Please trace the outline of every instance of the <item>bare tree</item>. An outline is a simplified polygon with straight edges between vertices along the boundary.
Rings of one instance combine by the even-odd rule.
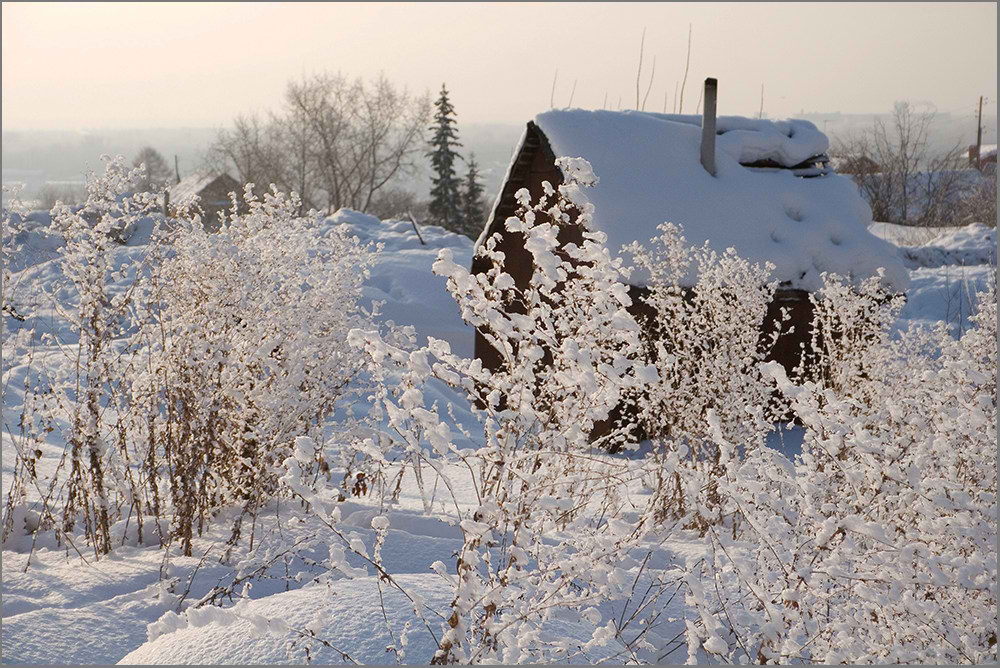
[[[429,115],[430,102],[427,97],[412,99],[405,90],[396,90],[382,75],[368,88],[361,86],[362,112],[359,121],[361,140],[353,146],[358,149],[361,168],[357,175],[359,184],[354,194],[354,204],[362,203],[359,210],[365,211],[370,206],[373,196],[399,174],[412,172],[415,168],[415,158],[422,147],[423,131]]]
[[[875,220],[929,226],[954,224],[958,206],[971,184],[967,170],[961,170],[961,149],[957,145],[947,152],[932,154],[928,148],[929,130],[934,117],[934,111],[917,111],[907,102],[897,102],[888,121],[876,117],[873,127],[835,141],[831,153],[841,165],[839,170],[852,176],[871,207]]]
[[[174,173],[162,155],[156,150],[150,146],[144,146],[133,160],[133,166],[138,168],[141,164],[145,165],[145,177],[138,186],[140,191],[147,192],[158,190],[174,183]]]
[[[82,185],[46,183],[40,190],[38,195],[39,207],[44,210],[50,210],[59,202],[72,206],[80,204],[86,200],[86,190]]]
[[[995,227],[997,222],[997,180],[996,171],[994,170],[985,174],[980,182],[973,187],[963,200],[959,208],[959,221],[964,224],[973,223],[980,223]]]
[[[422,146],[422,133],[430,110],[427,96],[417,98],[395,87],[382,75],[368,83],[360,79],[350,80],[340,74],[323,73],[288,83],[283,109],[265,119],[253,115],[236,117],[232,130],[222,130],[208,153],[207,162],[216,169],[234,167],[239,179],[265,189],[273,183],[283,190],[293,190],[300,195],[304,208],[324,208],[328,213],[346,206],[363,212],[370,209],[378,194],[398,177],[415,169],[415,160]]]
[[[290,109],[283,118],[272,114],[270,126],[272,140],[276,143],[274,154],[277,159],[274,167],[280,172],[276,176],[287,190],[292,190],[299,194],[301,201],[298,214],[302,215],[307,211],[314,208],[320,196],[316,167],[313,159],[314,135],[307,118],[296,109]]]
[[[427,220],[429,216],[427,201],[420,200],[416,192],[394,185],[380,189],[373,199],[370,206],[366,212],[383,220],[387,220],[395,218],[405,220],[407,214],[413,214],[418,220],[423,221]]]
[[[290,188],[284,177],[285,169],[282,165],[283,155],[274,123],[269,123],[254,114],[236,116],[231,130],[220,130],[214,142],[209,148],[206,158],[207,167],[217,171],[227,171],[235,169],[237,179],[242,183],[254,183],[258,190],[265,189],[272,183],[284,189]]]
[[[351,169],[347,164],[347,147],[352,141],[351,113],[358,104],[358,88],[352,85],[341,75],[331,75],[324,73],[307,80],[289,83],[285,97],[288,113],[302,122],[309,138],[309,158],[314,167],[315,174],[325,192],[327,211],[335,210],[346,197],[347,189],[345,175]]]

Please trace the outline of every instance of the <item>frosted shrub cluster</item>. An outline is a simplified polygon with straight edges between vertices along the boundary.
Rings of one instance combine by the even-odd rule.
[[[689,248],[679,228],[667,223],[647,247],[635,243],[629,248],[638,269],[649,279],[638,300],[645,306],[642,319],[646,359],[656,367],[656,375],[641,393],[633,395],[631,413],[640,417],[644,433],[655,441],[653,456],[661,460],[656,488],[662,492],[661,513],[677,517],[692,509],[696,526],[720,521],[714,481],[728,457],[737,455],[718,447],[716,436],[740,445],[740,449],[763,447],[765,435],[774,421],[777,407],[759,369],[779,332],[764,337],[765,317],[777,284],[768,280],[774,265],[753,265],[737,256],[732,248],[719,255],[706,246]],[[660,479],[679,466],[689,472],[674,471],[672,478]]]
[[[153,217],[157,202],[152,195],[133,192],[142,179],[142,169],[130,170],[118,159],[108,161],[106,173],[89,181],[87,205],[77,211],[61,205],[53,209],[53,226],[64,238],[60,263],[63,279],[48,296],[79,343],[79,354],[67,363],[48,363],[37,373],[25,375],[25,404],[17,446],[19,471],[5,514],[4,537],[22,530],[28,487],[42,495],[40,516],[33,524],[69,541],[79,523],[97,555],[111,550],[110,527],[120,519],[132,523],[143,541],[143,520],[152,517],[161,542],[178,540],[185,555],[214,512],[228,504],[241,508],[230,542],[240,539],[241,520],[281,491],[278,480],[296,437],[321,438],[333,410],[364,389],[355,379],[362,366],[362,354],[347,344],[347,331],[371,320],[359,305],[360,288],[375,254],[338,228],[320,230],[315,219],[297,216],[298,199],[275,191],[258,200],[249,185],[243,198],[234,197],[229,221],[219,233],[207,234],[198,215],[179,217],[168,230],[158,227],[143,254],[121,252],[116,233]],[[34,467],[46,436],[65,419],[67,448],[54,474],[42,478]],[[302,475],[329,475],[329,465],[315,448]],[[44,335],[43,340],[73,352],[72,343]],[[343,419],[338,427],[349,430],[351,422]]]
[[[849,394],[858,400],[878,402],[880,396],[867,393],[875,388],[867,382],[870,366],[879,364],[879,351],[885,349],[892,337],[895,323],[904,304],[902,295],[887,295],[882,287],[882,271],[856,284],[833,275],[827,277],[822,288],[809,296],[813,307],[813,318],[810,343],[803,357],[804,367],[797,370],[797,376],[813,380],[841,395]]]
[[[996,401],[996,298],[992,288],[981,296],[975,327],[955,341],[943,324],[933,330],[912,329],[893,339],[885,335],[897,307],[869,283],[852,292],[840,278],[827,276],[815,326],[828,334],[836,322],[841,343],[851,338],[864,349],[863,359],[842,350],[837,359],[828,359],[835,383],[790,381],[781,366],[770,362],[763,370],[787,399],[806,430],[801,457],[792,462],[768,449],[748,450],[745,458],[729,460],[720,489],[724,504],[743,520],[739,540],[731,541],[713,529],[710,555],[690,569],[688,601],[701,615],[701,622],[689,624],[688,640],[692,658],[699,645],[721,661],[853,663],[976,663],[996,661],[997,562]],[[721,437],[719,447],[733,447]]]
[[[79,344],[73,364],[46,368],[44,373],[25,375],[25,405],[21,423],[22,437],[16,441],[20,471],[38,489],[34,464],[42,453],[31,444],[43,441],[59,415],[68,421],[63,433],[67,445],[60,466],[64,484],[55,500],[56,476],[47,482],[40,524],[58,527],[63,533],[70,532],[80,520],[96,554],[111,550],[110,528],[121,509],[122,499],[131,496],[137,484],[131,468],[132,454],[119,427],[129,404],[122,382],[134,340],[130,315],[144,258],[124,260],[117,255],[117,237],[155,209],[156,201],[146,194],[126,196],[143,178],[143,170],[126,168],[121,159],[113,160],[105,156],[106,174],[88,181],[86,204],[74,209],[59,203],[52,211],[52,226],[65,242],[60,248],[62,275],[52,288],[51,303]],[[9,511],[25,493],[26,480],[22,477],[10,492]],[[65,344],[52,334],[44,334],[42,343]],[[14,528],[9,524],[14,514],[8,511],[4,528],[5,536]]]
[[[983,661],[995,655],[996,561],[995,297],[984,295],[978,330],[956,341],[941,330],[889,336],[901,303],[878,289],[879,275],[857,285],[830,275],[814,299],[813,341],[793,384],[779,364],[763,362],[777,335],[760,334],[775,285],[768,282],[769,268],[750,265],[733,254],[688,247],[672,225],[648,249],[630,249],[651,279],[638,298],[658,317],[635,319],[627,310],[633,301],[619,283],[630,275],[584,227],[591,213],[573,179],[532,206],[522,190],[520,215],[505,222],[508,232],[523,234],[535,271],[524,288],[506,274],[494,239],[479,251],[492,262],[488,271],[475,277],[443,252],[434,270],[445,277],[466,321],[480,328],[502,357],[499,368],[488,372],[479,362],[456,358],[440,340],[415,351],[390,345],[372,332],[351,335],[386,376],[403,381],[377,395],[390,428],[365,443],[369,478],[400,452],[417,473],[426,467],[450,489],[448,462],[464,463],[475,480],[479,506],[467,511],[454,504],[465,540],[456,562],[455,596],[435,662],[567,660],[578,654],[539,635],[547,619],[584,619],[598,629],[579,653],[592,660],[595,648],[614,641],[621,659],[656,662],[677,646],[656,627],[669,614],[670,592],[683,591],[688,609],[686,638],[690,661],[785,662]],[[478,451],[456,449],[452,423],[423,399],[428,381],[463,389],[480,407],[486,446]],[[764,444],[776,415],[790,409],[805,428],[804,454],[793,462]],[[673,539],[701,535],[706,553],[675,570],[659,548]],[[608,457],[607,445],[634,450],[630,437],[644,432],[653,438],[640,457]],[[556,244],[571,209],[578,208],[581,243]],[[681,286],[691,267],[698,278],[689,290]],[[444,578],[451,571],[441,562],[434,567]],[[634,403],[610,420],[623,401]]]
[[[346,345],[346,332],[366,321],[358,303],[361,281],[367,276],[374,254],[338,227],[321,236],[315,219],[298,216],[299,201],[274,190],[259,200],[248,183],[241,202],[234,194],[229,221],[218,233],[207,232],[198,216],[180,220],[166,252],[149,280],[148,312],[141,319],[146,346],[131,388],[135,403],[144,407],[136,424],[150,472],[167,471],[176,534],[189,554],[193,527],[200,532],[207,512],[233,503],[252,513],[276,492],[278,475],[274,467],[290,455],[295,437],[305,436],[321,441],[325,424],[337,405],[362,391],[352,383],[361,367],[361,354]],[[329,469],[320,451],[313,451],[309,473]],[[151,487],[150,508],[159,506],[158,490]],[[237,521],[232,540],[239,538],[240,525]]]

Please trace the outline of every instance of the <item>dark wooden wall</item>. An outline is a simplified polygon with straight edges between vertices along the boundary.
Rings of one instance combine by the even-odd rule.
[[[231,207],[230,193],[234,191],[241,202],[242,200],[242,189],[237,181],[227,175],[222,175],[213,181],[199,193],[200,199],[199,203],[204,212],[203,225],[207,231],[212,232],[218,231],[221,227],[218,214],[221,212],[225,215]]]

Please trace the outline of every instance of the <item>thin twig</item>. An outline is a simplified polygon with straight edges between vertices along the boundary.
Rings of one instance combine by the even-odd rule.
[[[679,106],[678,113],[683,113],[683,100],[686,83],[688,76],[690,60],[692,27],[689,23],[689,30],[686,62],[683,80],[680,91]]]
[[[649,95],[651,89],[655,74],[656,57],[654,56],[649,81],[646,92],[643,98],[641,108],[644,112],[645,105]]]
[[[640,50],[637,71],[635,89],[636,87],[636,107],[638,110],[640,103],[640,80],[642,67],[644,47],[644,40],[646,29],[644,26],[641,38],[640,45]]]

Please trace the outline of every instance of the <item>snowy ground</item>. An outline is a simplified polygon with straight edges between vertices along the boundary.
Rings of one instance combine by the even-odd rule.
[[[320,571],[301,555],[281,557],[281,548],[298,541],[318,561],[330,548],[320,528],[309,521],[276,523],[268,512],[257,529],[261,544],[273,546],[276,559],[249,593],[251,599],[222,611],[211,607],[182,619],[174,612],[233,578],[232,570],[217,563],[227,537],[225,529],[207,533],[196,542],[194,558],[137,544],[134,527],[116,526],[113,533],[124,545],[99,562],[69,546],[59,549],[42,538],[31,551],[30,539],[20,538],[3,547],[2,663],[302,663],[308,655],[318,663],[340,663],[343,650],[362,663],[396,663],[385,646],[407,630],[406,662],[425,663],[432,657],[442,620],[427,612],[428,628],[414,623],[413,603],[372,575],[337,582],[336,588],[312,583]],[[360,239],[384,244],[381,258],[365,288],[365,298],[383,302],[380,318],[414,326],[421,343],[429,335],[449,341],[454,351],[471,357],[473,335],[444,289],[444,281],[429,270],[440,248],[452,248],[458,264],[471,261],[472,241],[435,227],[421,227],[422,244],[410,222],[386,222],[351,212],[340,212],[327,222],[347,225]],[[983,227],[921,231],[875,223],[872,232],[900,246],[912,275],[902,322],[948,321],[956,332],[967,326],[975,290],[994,278],[996,230]],[[391,525],[383,553],[387,569],[398,576],[403,589],[424,599],[424,610],[445,608],[453,593],[447,577],[432,572],[431,564],[439,560],[452,565],[462,534],[449,521],[441,501],[435,504],[435,516],[425,516],[412,479],[405,478],[400,504],[389,513]],[[22,324],[5,314],[4,351],[15,350],[3,363],[4,421],[2,474],[4,499],[11,484],[14,460],[10,434],[15,431],[30,365],[64,364],[68,350],[31,343]],[[18,289],[20,311],[38,316],[39,328],[54,333],[71,352],[73,340],[52,315],[52,305],[39,300],[37,287],[58,277],[54,241],[45,234],[46,216],[38,216],[37,229],[23,240],[28,251],[14,261],[12,286]],[[623,662],[614,643],[584,653],[576,649],[591,637],[595,627],[582,620],[556,620],[541,630],[543,636],[567,643],[567,663]],[[353,502],[344,514],[344,526],[367,545],[373,544],[372,507]],[[794,455],[802,441],[800,430],[774,435],[772,446]],[[57,429],[43,453],[42,468],[54,468],[63,449]],[[142,253],[149,231],[140,228],[120,253]],[[696,543],[679,540],[668,549],[678,560],[698,550]],[[474,489],[458,487],[455,494],[462,505],[475,503]],[[456,405],[458,421],[473,426],[469,408]],[[680,643],[668,662],[683,663],[687,652]],[[328,645],[302,637],[302,630],[311,630]],[[438,388],[442,401],[456,400],[444,387]]]

